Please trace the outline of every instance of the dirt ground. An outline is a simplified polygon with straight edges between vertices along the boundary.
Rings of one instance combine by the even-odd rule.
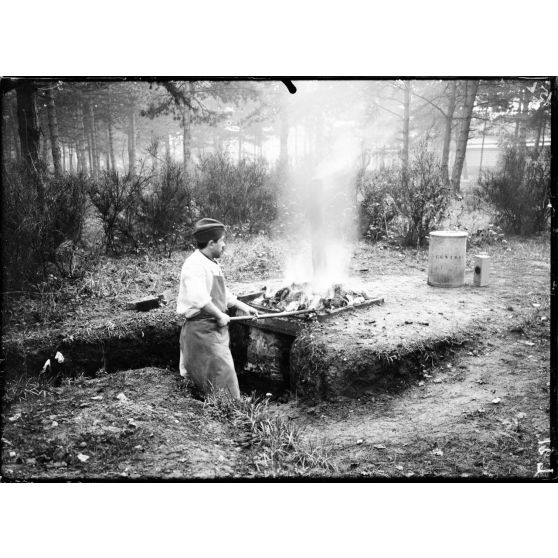
[[[540,255],[526,252],[520,254],[512,249],[495,253],[493,257],[490,286],[480,288],[473,285],[472,253],[465,274],[465,286],[458,288],[437,288],[427,285],[425,264],[412,255],[400,254],[400,265],[408,265],[405,274],[370,273],[375,263],[368,253],[361,255],[359,262],[366,270],[359,279],[373,297],[384,297],[384,304],[357,311],[340,314],[312,332],[306,339],[300,338],[295,342],[294,357],[306,384],[299,391],[305,394],[340,395],[358,395],[360,390],[375,386],[385,372],[376,365],[378,359],[394,362],[435,353],[442,357],[443,347],[496,336],[521,324],[526,320],[539,319],[548,311],[549,263],[540,260]],[[313,355],[312,363],[306,356],[309,352]],[[321,376],[315,382],[313,376]]]
[[[425,278],[426,254],[363,246],[354,254],[354,274],[398,300],[401,339],[415,338],[435,323],[443,324],[456,306],[472,316],[465,326],[472,334],[470,342],[452,349],[440,363],[422,369],[416,377],[397,389],[364,391],[356,398],[338,396],[314,405],[292,397],[287,403],[271,403],[270,411],[304,428],[303,437],[308,444],[319,444],[328,449],[333,468],[310,474],[346,477],[533,477],[543,459],[538,451],[549,434],[549,244],[541,241],[516,241],[488,250],[493,258],[492,285],[481,292],[472,288],[437,290],[427,318],[405,315],[405,297],[414,297]],[[5,479],[73,478],[80,479],[139,477],[174,478],[243,477],[297,474],[291,470],[271,472],[261,465],[261,448],[249,442],[248,432],[224,421],[183,389],[175,371],[147,368],[80,380],[3,407],[2,474]],[[373,345],[380,315],[375,308],[376,325],[369,323],[359,326],[356,342]],[[324,334],[332,341],[347,331],[343,319]],[[394,319],[386,303],[380,321]],[[386,277],[405,276],[397,289]],[[257,278],[243,276],[242,291]],[[467,281],[471,283],[472,259],[468,257]]]
[[[141,478],[209,478],[233,476],[251,477],[258,471],[253,464],[257,459],[247,433],[213,417],[202,401],[193,398],[179,377],[167,370],[148,368],[126,372],[120,372],[93,379],[84,379],[55,389],[48,396],[33,398],[11,408],[5,419],[3,438],[3,476],[7,479],[36,480],[46,478],[74,479]]]
[[[363,393],[358,399],[342,398],[308,408],[290,402],[282,407],[287,416],[305,425],[306,436],[320,440],[331,448],[339,473],[344,476],[465,476],[532,477],[537,469],[539,443],[549,436],[549,355],[548,328],[543,322],[526,327],[521,333],[504,332],[477,342],[473,351],[461,350],[455,352],[449,361],[424,371],[421,379],[407,386],[403,392],[373,394]]]

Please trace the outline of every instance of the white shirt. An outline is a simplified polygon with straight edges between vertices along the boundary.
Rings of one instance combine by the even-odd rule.
[[[223,276],[221,268],[218,264],[207,257],[199,250],[195,250],[185,261],[182,267],[181,272],[178,298],[177,299],[177,314],[186,316],[184,318],[190,318],[199,313],[200,309],[212,300],[210,295],[214,276]],[[236,306],[237,299],[226,286],[226,299],[227,307]]]

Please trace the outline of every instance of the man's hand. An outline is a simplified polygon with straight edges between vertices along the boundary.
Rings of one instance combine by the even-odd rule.
[[[244,303],[239,301],[237,305],[237,308],[243,312],[254,317],[255,318],[259,315],[258,311],[254,308]]]
[[[248,307],[248,314],[252,316],[255,318],[259,315],[258,311],[254,308],[250,307]]]
[[[219,327],[223,327],[227,326],[230,321],[230,316],[224,313],[220,313],[222,314],[217,318],[217,324]]]

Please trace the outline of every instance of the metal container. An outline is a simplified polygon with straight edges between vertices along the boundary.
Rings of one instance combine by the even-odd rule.
[[[428,279],[428,284],[437,287],[460,287],[464,285],[467,233],[460,231],[435,231],[430,233]]]
[[[479,254],[474,257],[474,269],[473,282],[475,286],[483,287],[488,286],[489,282],[490,268],[490,264],[491,258],[486,254]]]

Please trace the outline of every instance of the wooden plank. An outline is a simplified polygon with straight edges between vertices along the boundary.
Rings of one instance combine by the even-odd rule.
[[[266,331],[281,333],[291,336],[296,336],[299,332],[303,325],[301,322],[277,318],[278,319],[270,318],[256,320],[245,325]]]

